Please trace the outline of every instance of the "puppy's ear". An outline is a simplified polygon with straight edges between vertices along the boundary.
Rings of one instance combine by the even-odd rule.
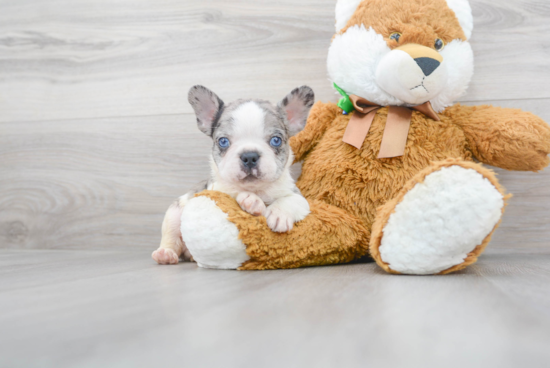
[[[223,101],[214,93],[205,87],[204,86],[196,85],[189,90],[188,99],[196,114],[198,127],[201,131],[209,136],[212,136],[214,126],[220,118],[224,105]]]
[[[300,132],[305,126],[309,112],[314,102],[314,92],[309,86],[303,86],[295,89],[282,100],[282,101],[277,105],[282,108],[286,115],[289,126],[288,126],[290,135],[292,136]]]

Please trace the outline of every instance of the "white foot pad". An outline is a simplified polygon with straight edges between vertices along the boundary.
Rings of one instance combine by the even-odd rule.
[[[215,202],[209,198],[205,197],[197,197],[191,199],[185,206],[182,213],[181,222],[181,231],[183,240],[194,259],[200,267],[208,268],[227,269],[237,269],[245,262],[250,259],[246,252],[246,247],[238,237],[240,233],[234,224],[227,220],[228,215],[218,208]]]
[[[426,177],[424,183],[417,184],[396,207],[384,229],[384,233],[379,250],[383,261],[389,264],[391,269],[404,274],[434,274],[450,268],[463,262],[469,252],[482,243],[485,238],[500,220],[504,203],[503,195],[485,178],[475,170],[452,166],[433,173]]]

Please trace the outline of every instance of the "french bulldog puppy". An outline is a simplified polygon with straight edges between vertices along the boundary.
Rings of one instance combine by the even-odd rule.
[[[275,106],[264,100],[238,100],[227,105],[213,92],[202,86],[193,86],[189,92],[188,99],[195,112],[199,129],[213,140],[211,160],[211,178],[203,183],[195,190],[188,192],[171,205],[166,213],[162,227],[162,237],[160,246],[151,256],[158,264],[177,264],[181,255],[184,260],[193,260],[182,239],[181,230],[181,215],[186,202],[199,192],[206,189],[224,192],[235,198],[243,210],[255,216],[265,216],[269,227],[276,232],[286,232],[291,230],[295,222],[303,220],[309,213],[309,205],[296,186],[289,170],[294,158],[289,142],[290,137],[301,131],[304,127],[311,107],[314,101],[314,93],[310,87],[304,86],[295,89]]]

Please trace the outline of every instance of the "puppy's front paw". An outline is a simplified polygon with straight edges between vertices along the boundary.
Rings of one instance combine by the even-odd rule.
[[[256,195],[252,193],[246,192],[241,192],[237,197],[237,201],[241,208],[245,211],[252,215],[256,216],[260,216],[265,212],[266,208],[265,204],[261,198]]]
[[[294,218],[287,213],[283,210],[277,207],[271,207],[266,210],[266,216],[267,223],[271,230],[275,232],[285,232],[290,231],[293,227],[294,222]]]
[[[152,253],[152,257],[157,263],[162,265],[171,264],[178,264],[179,260],[179,258],[175,251],[171,249],[167,248],[160,248],[158,249]]]

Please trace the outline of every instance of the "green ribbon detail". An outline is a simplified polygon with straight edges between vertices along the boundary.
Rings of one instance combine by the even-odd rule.
[[[336,90],[343,96],[339,101],[337,104],[339,108],[340,108],[349,114],[355,110],[354,106],[347,93],[342,89],[334,83],[333,85]]]

